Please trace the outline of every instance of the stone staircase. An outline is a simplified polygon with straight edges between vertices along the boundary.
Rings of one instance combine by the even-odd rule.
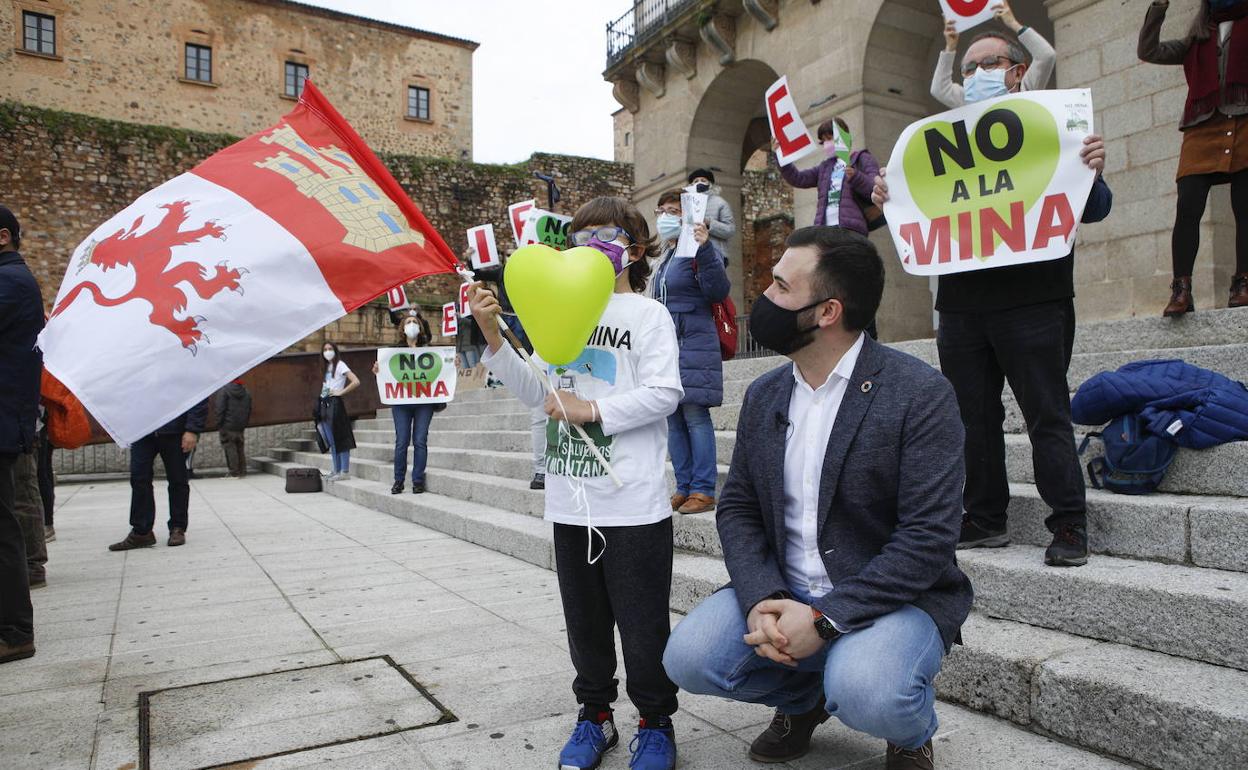
[[[1091,563],[1075,570],[1046,568],[1041,557],[1049,536],[1042,523],[1047,511],[1033,483],[1030,448],[1013,397],[1007,393],[1007,454],[1011,483],[1011,548],[959,552],[959,561],[977,589],[975,610],[937,683],[939,696],[1098,753],[1165,770],[1248,766],[1248,467],[1248,442],[1198,453],[1182,449],[1160,493],[1136,498],[1088,490]],[[427,495],[390,495],[393,430],[388,414],[356,423],[351,479],[328,484],[329,493],[553,569],[550,526],[541,520],[544,494],[527,489],[531,471],[527,412],[504,390],[467,392],[435,418],[431,429]],[[1134,360],[1177,357],[1248,381],[1248,311],[1209,311],[1174,322],[1148,318],[1081,325],[1069,379],[1073,389],[1093,374]],[[677,516],[672,609],[684,613],[727,580],[713,517]],[[782,361],[773,357],[725,364],[726,405],[713,410],[722,482],[733,446],[740,399],[749,381]],[[267,470],[279,474],[294,464],[329,469],[329,457],[317,454],[311,430],[258,459]],[[894,345],[936,365],[935,343],[928,339]]]

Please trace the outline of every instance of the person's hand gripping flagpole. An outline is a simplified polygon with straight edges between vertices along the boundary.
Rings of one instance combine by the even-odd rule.
[[[564,422],[572,428],[589,449],[594,457],[617,487],[622,487],[623,483],[611,465],[588,435],[582,425],[569,421],[558,392],[553,386],[546,372],[534,361],[508,327],[500,315],[496,315],[495,319],[504,338],[537,376],[544,386],[548,394],[554,396],[564,414]],[[475,294],[481,287],[472,271],[461,265],[458,269],[459,274],[467,281],[473,284],[471,292]]]

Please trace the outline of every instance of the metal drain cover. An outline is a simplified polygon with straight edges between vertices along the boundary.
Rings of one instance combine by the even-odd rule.
[[[140,767],[146,770],[201,770],[371,738],[457,720],[421,686],[387,656],[357,660],[147,692],[140,694]]]

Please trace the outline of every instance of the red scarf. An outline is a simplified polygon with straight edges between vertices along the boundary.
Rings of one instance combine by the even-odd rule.
[[[1220,34],[1216,24],[1212,23],[1209,38],[1202,41],[1193,40],[1185,59],[1184,68],[1189,90],[1183,118],[1184,124],[1189,124],[1199,116],[1209,114],[1222,104],[1222,89],[1219,74]],[[1237,13],[1227,44],[1228,48],[1225,91],[1226,100],[1238,103],[1248,101],[1248,17],[1248,2],[1230,13]]]

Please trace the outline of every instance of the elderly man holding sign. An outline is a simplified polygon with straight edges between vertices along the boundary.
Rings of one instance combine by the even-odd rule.
[[[1074,440],[1067,378],[1074,340],[1073,246],[1077,221],[1096,222],[1108,216],[1113,196],[1101,177],[1106,153],[1101,138],[1091,132],[1092,108],[1088,91],[1074,90],[1015,94],[971,105],[913,124],[902,133],[888,167],[877,180],[872,200],[883,206],[904,268],[910,273],[939,276],[936,308],[940,315],[937,343],[942,371],[954,386],[966,434],[965,514],[958,549],[1009,545],[1006,513],[1010,498],[1006,469],[1001,393],[1007,379],[1016,397],[1029,432],[1037,490],[1053,511],[1045,521],[1054,537],[1044,557],[1049,566],[1079,566],[1087,562],[1086,494]]]

